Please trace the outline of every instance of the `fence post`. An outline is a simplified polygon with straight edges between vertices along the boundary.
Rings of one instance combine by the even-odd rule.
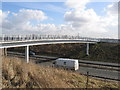
[[[88,89],[89,77],[89,72],[87,70],[87,78],[86,85],[86,89]]]

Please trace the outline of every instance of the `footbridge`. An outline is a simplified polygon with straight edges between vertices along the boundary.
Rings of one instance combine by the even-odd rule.
[[[15,47],[25,47],[25,58],[28,64],[29,60],[29,47],[31,46],[38,45],[53,44],[68,43],[82,43],[86,44],[86,54],[89,55],[89,44],[94,43],[96,43],[100,41],[99,39],[94,38],[82,37],[78,36],[74,36],[62,35],[63,36],[55,35],[9,35],[11,36],[6,35],[2,35],[1,37],[0,35],[0,49],[1,47],[4,51],[5,53],[5,49]]]

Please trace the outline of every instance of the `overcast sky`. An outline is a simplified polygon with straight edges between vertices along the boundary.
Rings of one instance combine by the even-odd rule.
[[[64,2],[3,2],[2,5],[2,9],[0,9],[0,20],[1,18],[0,23],[2,23],[2,25],[0,25],[1,28],[2,26],[2,33],[5,34],[12,34],[10,35],[16,34],[20,34],[24,35],[29,34],[42,34],[49,35],[47,34],[58,35],[78,35],[78,32],[80,36],[91,37],[118,38],[118,3],[116,2],[92,2],[89,0],[68,0]]]

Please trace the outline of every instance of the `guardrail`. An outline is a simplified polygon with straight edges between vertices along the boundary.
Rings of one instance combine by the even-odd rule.
[[[89,74],[88,76],[99,78],[103,79],[108,80],[120,81],[120,79],[118,79],[120,78],[116,79],[105,77],[94,75]],[[87,74],[80,74],[83,75],[87,76]]]
[[[105,66],[109,67],[113,67],[120,68],[120,67],[119,63],[118,65],[107,64],[101,63],[90,62],[89,60],[89,62],[83,61],[79,61],[79,63],[89,64],[94,65]]]
[[[7,35],[3,35],[1,36],[0,37],[0,41],[2,42],[15,41],[23,41],[36,40],[42,40],[47,39],[47,40],[51,39],[55,40],[56,39],[64,39],[67,40],[65,39],[72,40],[78,40],[91,41],[99,42],[100,40],[100,39],[85,37],[76,36],[64,35],[59,36],[61,35],[13,35],[9,36]]]

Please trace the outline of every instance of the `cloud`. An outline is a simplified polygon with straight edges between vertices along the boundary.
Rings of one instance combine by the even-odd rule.
[[[21,11],[20,9],[18,13],[13,13],[14,21],[16,23],[20,23],[25,22],[31,20],[43,21],[44,20],[48,18],[46,15],[45,17],[45,15],[42,11],[38,10],[25,9],[21,9]]]
[[[65,13],[64,17],[65,21],[72,25],[72,27],[76,29],[76,31],[80,33],[81,32],[86,33],[90,32],[88,33],[91,35],[90,33],[98,33],[96,32],[100,33],[107,32],[104,28],[103,25],[100,24],[100,15],[99,17],[93,9],[85,9],[86,5],[88,2],[88,0],[84,1],[85,2],[80,1],[78,2],[77,0],[75,4],[74,2],[73,4],[73,8],[75,8]],[[76,6],[75,6],[77,2],[78,5],[81,5],[82,3],[82,7]],[[69,3],[68,1],[67,3]],[[71,7],[72,9],[72,6]],[[77,31],[78,30],[80,31]]]
[[[64,16],[65,20],[65,21],[72,22],[85,24],[95,22],[97,22],[99,18],[99,16],[97,16],[93,9],[88,9],[83,11],[75,10],[74,10],[66,12]]]
[[[2,18],[2,10],[0,10],[0,24],[1,26]]]
[[[2,24],[3,32],[6,32],[4,33],[9,34],[7,32],[11,33],[14,32],[21,31],[22,33],[28,30],[29,31],[36,31],[37,27],[38,26],[33,26],[32,23],[33,25],[32,21],[39,21],[37,22],[45,20],[48,18],[45,14],[45,13],[39,10],[24,9],[20,9],[18,13],[10,13],[13,15],[9,16],[8,15],[9,13],[8,14],[4,13],[3,12],[2,16],[4,20],[2,20]],[[7,15],[8,17],[7,19],[6,20]],[[19,33],[15,33],[13,34],[17,34]]]
[[[2,10],[0,10],[0,17],[2,17]]]
[[[118,38],[118,31],[117,27],[118,23],[117,10],[118,6],[117,8],[117,3],[113,3],[107,6],[106,7],[105,9],[106,15],[102,16],[97,15],[97,13],[93,10],[95,9],[88,8],[87,10],[86,6],[89,2],[90,4],[90,0],[81,1],[77,0],[73,0],[71,3],[71,0],[67,0],[66,5],[70,8],[69,11],[66,12],[64,16],[64,19],[70,26],[71,24],[75,31],[81,34],[80,35],[98,37],[105,37]]]
[[[2,34],[3,29],[2,31],[3,27],[2,27],[4,24],[8,24],[8,20],[6,19],[8,16],[10,12],[11,11],[4,12],[3,13],[1,9],[0,11],[0,27],[1,29],[0,34]],[[5,26],[6,27],[9,25]],[[8,28],[9,30],[9,27]]]
[[[111,14],[114,12],[115,4],[114,3],[107,6],[106,7],[105,9],[106,15],[102,16],[97,15],[97,13],[91,8],[86,8],[86,5],[91,2],[88,0],[81,1],[77,0],[72,0],[74,1],[68,0],[67,1],[65,4],[69,9],[65,12],[64,16],[65,24],[58,25],[52,24],[44,24],[40,22],[49,19],[50,17],[46,15],[43,11],[39,10],[26,9],[22,9],[17,13],[8,12],[4,12],[4,15],[2,15],[4,17],[3,24],[3,32],[6,34],[54,34],[65,35],[63,34],[72,35],[78,35],[79,32],[79,35],[87,37],[106,37],[117,38],[118,32],[118,26],[117,28],[118,23],[118,19],[117,14]],[[1,10],[0,12],[0,16],[1,18]],[[34,23],[34,21],[36,22],[38,23]],[[10,16],[8,15],[11,14]]]
[[[65,6],[66,5],[70,8],[76,8],[74,9],[84,10],[86,8],[86,4],[90,2],[90,0],[81,0],[83,1],[79,0],[68,0],[65,2]]]
[[[1,21],[8,17],[8,15],[10,12],[11,11],[4,12],[3,13],[1,9],[0,11],[0,21]]]
[[[115,2],[111,4],[106,7],[105,10],[109,16],[109,14],[115,15],[118,14],[118,2]]]

